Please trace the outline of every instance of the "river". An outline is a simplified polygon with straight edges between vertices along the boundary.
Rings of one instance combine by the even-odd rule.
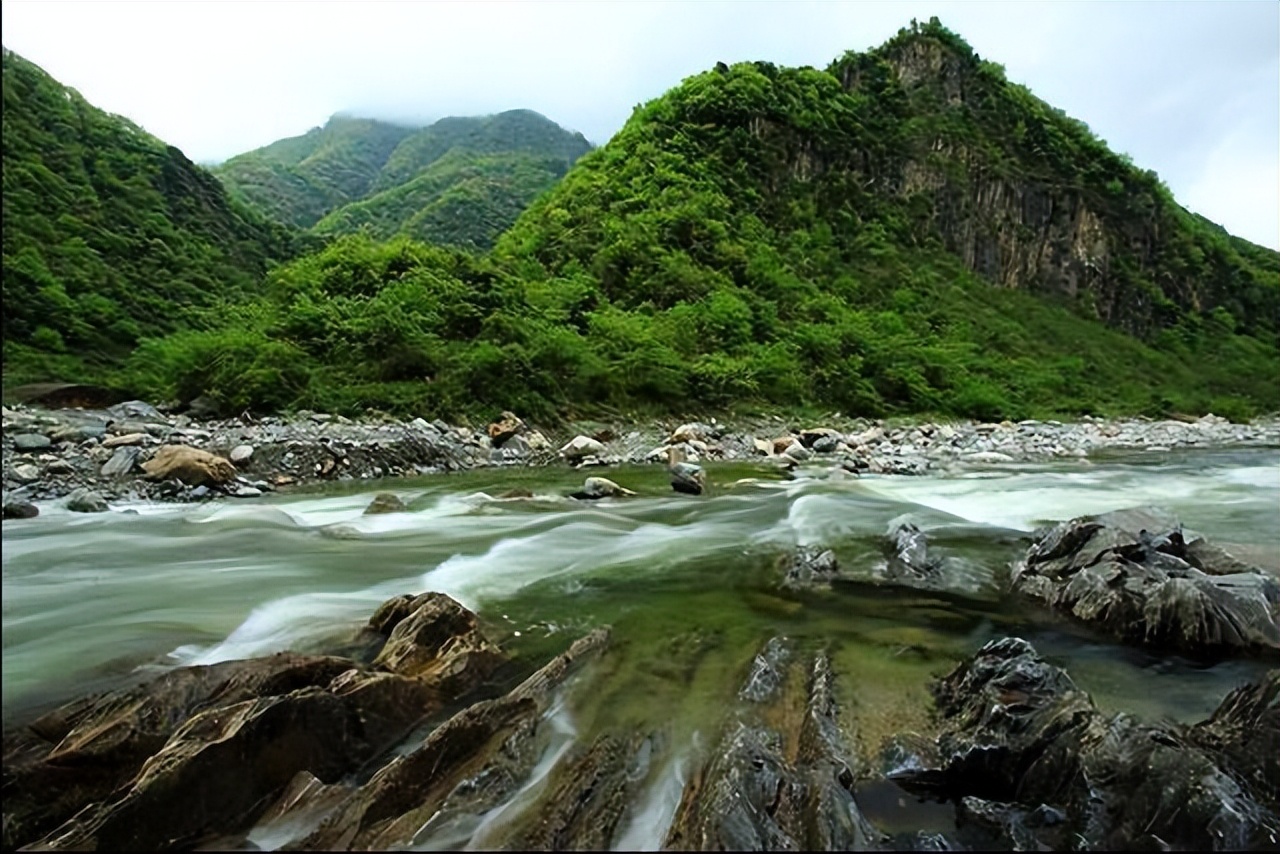
[[[383,600],[405,592],[444,591],[478,613],[490,636],[531,671],[594,626],[609,624],[615,633],[608,666],[570,688],[537,780],[573,740],[616,726],[664,732],[664,747],[613,845],[623,848],[656,848],[675,809],[690,756],[720,726],[754,654],[775,634],[830,651],[847,736],[870,768],[882,739],[902,729],[929,730],[929,681],[994,637],[1018,633],[1071,674],[1103,710],[1188,721],[1208,714],[1228,689],[1258,676],[1266,664],[1245,659],[1211,663],[1145,653],[1026,608],[1003,593],[1009,563],[1027,547],[1027,534],[1046,522],[1138,505],[1159,505],[1241,558],[1275,569],[1280,556],[1280,449],[1240,448],[1112,455],[1083,462],[1008,465],[926,477],[834,477],[820,465],[802,469],[793,481],[751,464],[709,464],[710,494],[695,498],[672,493],[662,467],[616,468],[593,473],[561,469],[491,469],[421,479],[329,485],[323,489],[201,505],[135,505],[100,514],[74,514],[46,506],[36,519],[7,521],[3,525],[3,705],[6,727],[73,696],[126,683],[170,667],[261,655],[285,649],[325,651],[347,641]],[[886,532],[898,521],[911,521],[929,534],[931,549],[960,558],[969,569],[956,590],[936,594],[879,583]],[[806,543],[834,547],[846,579],[829,591],[789,592],[779,589],[779,562],[790,548]],[[872,786],[861,803],[870,818],[889,832],[947,819]],[[537,796],[534,786],[480,825],[425,834],[419,847],[485,846],[501,839],[495,828]],[[581,503],[564,497],[589,473],[604,474],[639,493],[633,498]],[[395,491],[410,506],[407,513],[362,516],[375,491]],[[533,491],[532,499],[497,499],[513,487]]]

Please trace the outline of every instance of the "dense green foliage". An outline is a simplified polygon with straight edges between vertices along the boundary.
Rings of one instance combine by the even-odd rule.
[[[401,234],[433,243],[487,249],[537,196],[551,187],[590,146],[580,134],[572,134],[533,111],[514,110],[487,117],[446,118],[418,130],[371,120],[335,116],[323,127],[231,159],[215,170],[231,191],[276,219],[328,235],[350,233],[363,229],[382,239]]]
[[[566,160],[521,153],[510,153],[478,156],[454,149],[440,157],[407,182],[335,210],[315,225],[313,231],[319,235],[350,234],[361,230],[381,239],[402,235],[438,244],[488,250],[496,237],[512,225],[533,200],[563,176],[570,164]]]
[[[1112,153],[1081,124],[1040,102],[935,22],[904,31],[879,50],[845,56],[825,70],[745,63],[700,74],[638,110],[608,145],[583,157],[483,255],[424,245],[406,237],[397,217],[359,206],[333,217],[362,230],[270,272],[257,296],[227,312],[225,324],[146,341],[128,365],[130,386],[153,396],[182,399],[208,394],[229,410],[306,407],[354,413],[370,407],[406,414],[489,415],[508,408],[537,419],[593,411],[699,412],[764,408],[820,408],[873,416],[928,412],[984,418],[1209,410],[1235,417],[1279,407],[1280,255],[1237,239],[1177,206],[1159,180]],[[406,215],[452,220],[432,194],[446,181],[431,170],[462,174],[481,160],[516,179],[530,163],[445,148],[408,181],[377,194]],[[492,188],[479,172],[452,187]]]
[[[81,378],[128,354],[141,336],[153,336],[187,326],[196,310],[243,297],[261,278],[269,260],[289,254],[291,239],[285,231],[231,201],[215,178],[125,119],[101,112],[32,64],[6,49],[3,54],[3,239],[4,363],[7,381],[29,378]]]

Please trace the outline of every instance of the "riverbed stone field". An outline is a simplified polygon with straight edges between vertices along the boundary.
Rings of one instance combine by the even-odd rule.
[[[802,463],[821,463],[853,473],[915,474],[1035,460],[1079,459],[1110,450],[1140,450],[1156,453],[1174,448],[1280,444],[1280,415],[1240,425],[1214,415],[1178,420],[1084,418],[1080,421],[956,422],[897,424],[834,415],[815,424],[772,417],[721,423],[716,419],[629,424],[578,422],[539,430],[510,412],[487,426],[469,427],[421,417],[409,420],[375,417],[357,420],[323,413],[211,420],[164,412],[143,401],[129,401],[101,409],[50,409],[17,405],[2,410],[4,507],[6,517],[29,513],[35,501],[61,500],[72,510],[105,510],[110,502],[207,500],[216,497],[247,498],[308,483],[414,476],[494,466],[566,465],[591,469],[624,463],[665,462],[673,446],[689,461],[763,459],[786,470]]]

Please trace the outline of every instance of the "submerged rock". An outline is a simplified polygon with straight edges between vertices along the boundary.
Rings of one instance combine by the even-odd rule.
[[[1194,726],[1146,725],[1125,714],[1104,716],[1061,669],[1045,662],[1024,639],[1007,638],[988,643],[972,658],[935,683],[934,694],[944,726],[933,754],[898,760],[891,778],[909,789],[960,802],[962,817],[981,825],[1019,850],[1104,849],[1203,849],[1274,848],[1280,832],[1280,671],[1271,671],[1261,683],[1232,692],[1209,720]]]
[[[926,535],[914,524],[907,522],[896,526],[889,535],[890,545],[890,556],[887,573],[888,577],[899,580],[919,582],[931,578],[939,567],[939,562],[930,558]]]
[[[801,546],[787,560],[787,568],[782,584],[788,588],[800,588],[818,585],[828,584],[838,576],[839,567],[837,559],[833,551],[819,546]]]
[[[363,515],[373,515],[408,511],[407,505],[395,493],[378,493],[366,508]]]
[[[1274,578],[1244,565],[1196,535],[1184,531],[1175,517],[1153,508],[1140,508],[1069,520],[1040,533],[1024,557],[1012,570],[1013,590],[1086,622],[1098,624],[1123,640],[1199,654],[1229,650],[1280,651],[1280,586]]]

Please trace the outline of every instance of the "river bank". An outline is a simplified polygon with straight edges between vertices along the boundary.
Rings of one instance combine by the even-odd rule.
[[[20,405],[2,409],[2,465],[5,517],[30,515],[39,502],[61,502],[73,510],[106,510],[114,503],[250,498],[269,492],[329,481],[354,481],[461,471],[484,467],[561,465],[589,469],[627,463],[666,462],[668,449],[675,446],[690,462],[766,460],[786,470],[800,464],[828,465],[852,474],[921,474],[1021,462],[1087,458],[1106,451],[1280,445],[1280,416],[1238,425],[1210,414],[1196,420],[1100,419],[1087,416],[1079,422],[1033,421],[990,423],[959,421],[904,424],[836,416],[815,424],[789,421],[780,416],[734,421],[655,421],[641,425],[582,421],[549,429],[527,424],[514,415],[480,428],[434,420],[354,419],[305,411],[286,417],[200,419],[161,411],[144,402],[132,401],[101,409],[50,409]],[[203,474],[144,467],[166,446],[196,449],[224,462],[205,460]]]

